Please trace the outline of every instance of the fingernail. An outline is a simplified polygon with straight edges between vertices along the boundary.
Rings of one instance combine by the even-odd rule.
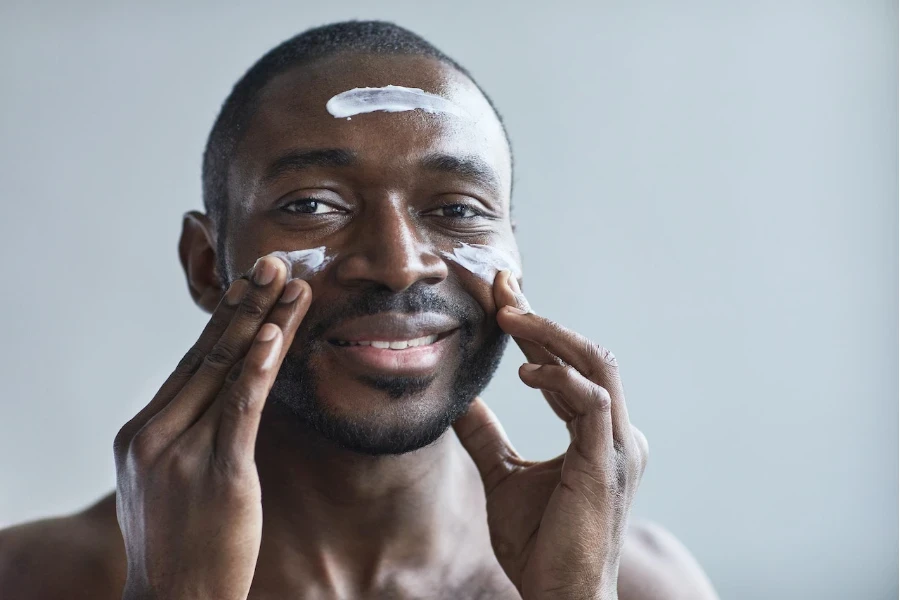
[[[225,303],[230,306],[234,306],[238,304],[243,296],[247,286],[247,281],[244,279],[238,279],[231,284],[224,296]]]
[[[521,289],[515,276],[511,271],[508,277],[508,284],[510,288],[514,294],[521,294]]]
[[[528,313],[528,311],[522,309],[511,305],[508,305],[504,308],[509,312],[520,315],[524,315]]]
[[[302,285],[297,279],[287,284],[279,301],[280,303],[285,304],[291,303],[297,300],[301,293],[302,289]]]
[[[278,326],[271,323],[266,323],[261,329],[257,337],[258,341],[267,342],[272,340],[277,336]]]
[[[292,265],[287,259],[280,255],[276,255],[275,258],[277,258],[285,267],[287,275],[287,281],[292,280]]]
[[[528,372],[532,372],[537,370],[540,369],[541,365],[530,363],[526,363],[521,366],[521,370]]]
[[[274,280],[277,273],[277,268],[272,260],[267,260],[267,257],[263,257],[258,259],[253,268],[253,282],[259,286],[265,286],[269,284]]]

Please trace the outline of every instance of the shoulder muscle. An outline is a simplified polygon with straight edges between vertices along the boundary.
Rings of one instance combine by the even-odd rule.
[[[116,552],[116,543],[121,544],[120,539],[113,538],[104,523],[96,521],[90,509],[84,513],[23,524],[0,531],[0,596],[25,600],[37,599],[52,600],[57,598],[103,600],[107,598],[120,598],[123,581],[121,577],[123,553]]]
[[[619,593],[621,600],[719,600],[715,590],[702,568],[686,547],[668,531],[657,524],[643,521],[631,524],[623,550],[619,573]]]

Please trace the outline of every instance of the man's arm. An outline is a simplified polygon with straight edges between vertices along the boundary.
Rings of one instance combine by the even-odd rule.
[[[631,522],[622,554],[619,572],[618,586],[619,600],[718,600],[718,596],[706,574],[687,548],[671,533],[659,525],[645,521]]]

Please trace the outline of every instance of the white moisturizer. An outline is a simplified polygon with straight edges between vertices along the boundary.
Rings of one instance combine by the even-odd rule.
[[[462,243],[452,252],[441,252],[443,256],[455,262],[483,280],[492,285],[498,272],[502,270],[510,270],[515,278],[521,277],[521,269],[518,262],[512,255],[495,247],[477,244]]]
[[[288,265],[288,282],[292,279],[307,279],[323,269],[334,257],[326,255],[326,247],[322,246],[316,248],[291,251],[275,251],[270,254],[281,259]]]
[[[329,99],[325,106],[328,112],[336,118],[349,118],[358,114],[380,111],[389,112],[399,112],[415,110],[422,110],[429,113],[447,113],[462,117],[471,117],[464,109],[443,97],[426,92],[421,89],[389,85],[384,87],[374,88],[355,88],[336,95]]]

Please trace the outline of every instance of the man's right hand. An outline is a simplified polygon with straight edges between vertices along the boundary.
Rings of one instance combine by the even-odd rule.
[[[125,542],[128,570],[124,599],[195,599],[246,600],[258,558],[262,527],[261,491],[253,453],[263,406],[298,326],[310,305],[311,291],[307,283],[298,279],[287,282],[286,264],[274,257],[265,257],[257,261],[249,279],[237,279],[227,291],[195,345],[190,349],[150,403],[119,431],[114,444],[117,475],[117,517]]]

